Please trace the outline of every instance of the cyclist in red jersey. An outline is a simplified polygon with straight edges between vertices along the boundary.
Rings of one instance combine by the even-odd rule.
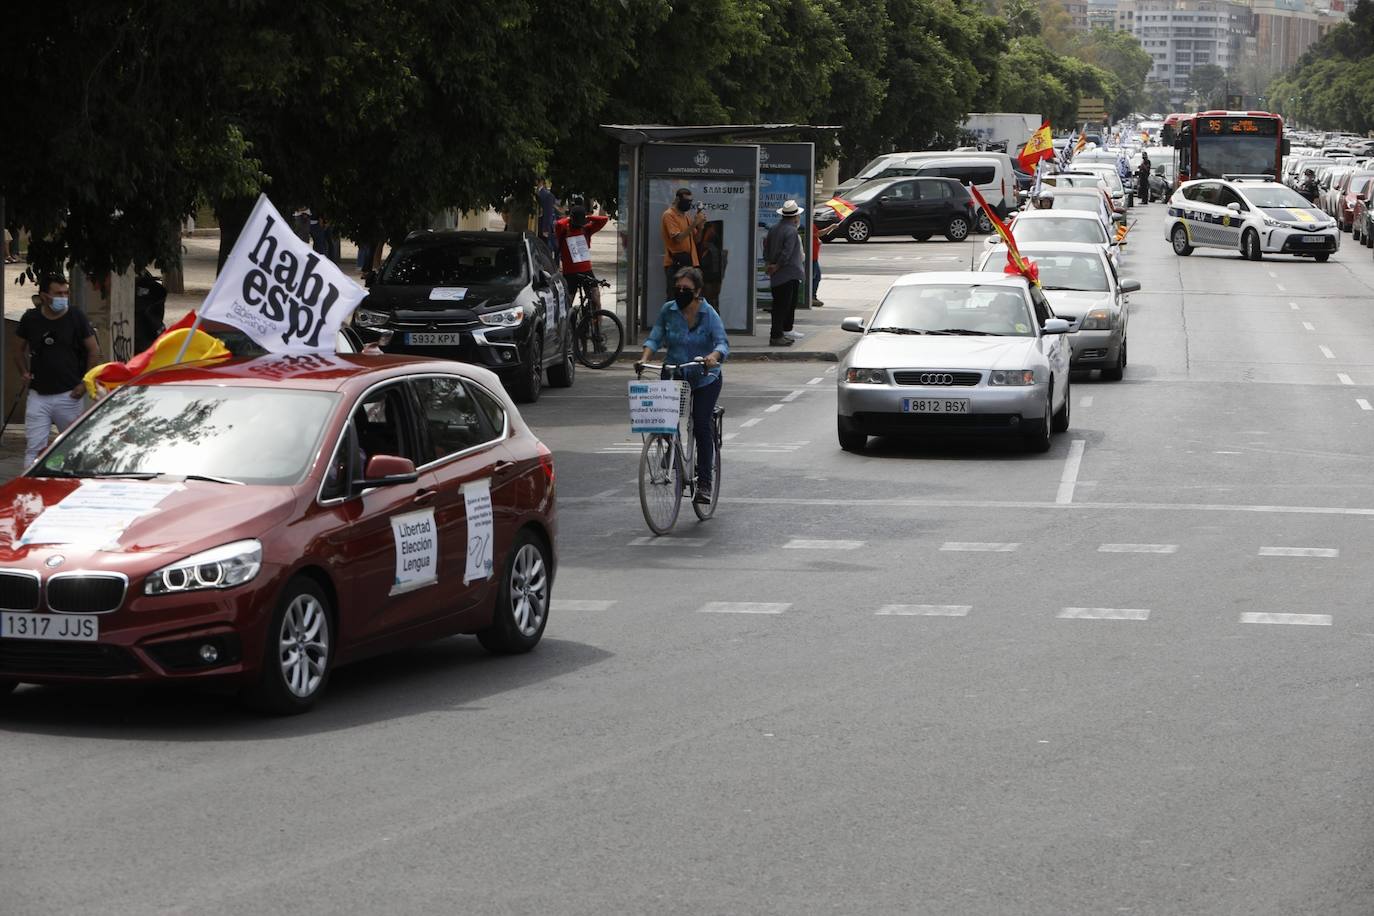
[[[556,221],[555,230],[563,275],[570,285],[580,284],[584,287],[593,309],[600,309],[600,286],[593,271],[590,250],[591,237],[609,222],[609,218],[603,215],[589,215],[583,205],[575,205],[569,209],[569,215]]]

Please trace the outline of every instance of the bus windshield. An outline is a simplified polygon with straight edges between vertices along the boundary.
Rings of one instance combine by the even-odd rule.
[[[1226,175],[1276,175],[1276,166],[1278,145],[1275,136],[1237,135],[1214,135],[1200,134],[1196,137],[1197,155],[1195,178],[1221,179]]]

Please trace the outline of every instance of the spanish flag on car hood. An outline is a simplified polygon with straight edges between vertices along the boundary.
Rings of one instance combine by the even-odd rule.
[[[139,376],[174,364],[187,335],[192,335],[182,363],[228,358],[231,354],[221,341],[206,332],[192,329],[197,315],[192,311],[157,338],[152,345],[126,362],[111,362],[98,365],[89,370],[83,378],[88,393],[94,400]]]
[[[1033,133],[1018,157],[1020,163],[1024,171],[1033,172],[1038,161],[1054,158],[1053,135],[1049,121],[1045,121],[1039,129]]]

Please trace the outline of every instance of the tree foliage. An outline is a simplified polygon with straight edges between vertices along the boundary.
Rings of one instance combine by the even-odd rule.
[[[1350,14],[1350,21],[1336,26],[1304,54],[1293,71],[1273,81],[1265,94],[1277,110],[1306,124],[1321,129],[1341,129],[1364,133],[1374,130],[1374,1],[1360,0]]]
[[[1146,79],[1152,65],[1152,57],[1130,33],[1098,27],[1076,37],[1071,48],[1072,55],[1113,75],[1117,82],[1117,93],[1108,101],[1111,114],[1119,119],[1144,105],[1144,90]]]

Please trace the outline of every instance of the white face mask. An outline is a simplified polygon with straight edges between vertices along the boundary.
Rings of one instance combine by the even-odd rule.
[[[50,306],[51,310],[58,313],[63,313],[67,310],[69,303],[69,298],[66,296],[52,298]]]

